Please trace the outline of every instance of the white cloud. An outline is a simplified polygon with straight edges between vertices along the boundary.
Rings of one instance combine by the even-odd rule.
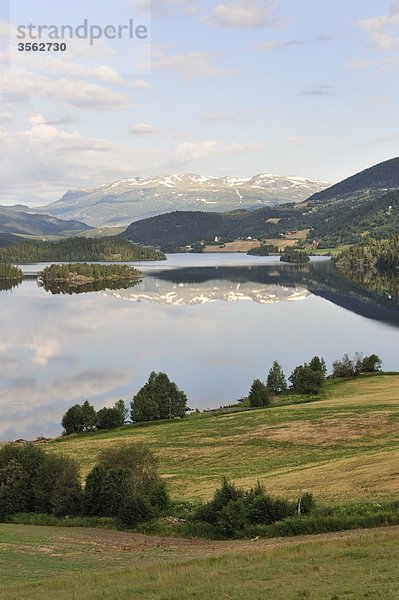
[[[226,155],[231,154],[237,154],[255,150],[260,148],[259,144],[251,143],[238,143],[224,144],[214,140],[205,140],[197,143],[188,141],[180,144],[176,147],[176,158],[185,161],[191,161],[222,154]]]
[[[303,138],[298,136],[290,136],[285,139],[285,143],[293,145],[296,144],[301,143],[303,140]]]
[[[160,52],[154,52],[152,59],[152,68],[155,70],[169,71],[179,73],[189,78],[208,77],[216,78],[228,76],[237,73],[237,71],[215,66],[211,64],[205,53],[191,52],[181,55],[167,55]]]
[[[275,2],[265,1],[261,2],[242,0],[230,0],[230,1],[217,4],[212,10],[208,18],[208,22],[212,25],[224,28],[235,28],[239,29],[246,28],[251,29],[275,26],[277,22],[275,15],[278,6]]]
[[[135,89],[146,90],[150,88],[150,84],[148,81],[141,79],[137,79],[133,82],[133,86]]]
[[[139,123],[135,125],[128,131],[133,134],[139,136],[145,136],[155,134],[156,130],[152,125],[144,123]]]
[[[389,51],[399,48],[399,0],[390,0],[388,14],[379,16],[361,21],[360,25],[368,36],[371,43],[381,51]]]

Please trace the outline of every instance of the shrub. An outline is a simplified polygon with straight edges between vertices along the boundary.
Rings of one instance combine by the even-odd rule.
[[[227,478],[223,478],[221,488],[216,491],[212,500],[198,509],[194,516],[194,520],[204,521],[211,524],[216,524],[221,510],[231,502],[238,500],[244,496],[244,492],[228,481]]]
[[[149,520],[155,516],[155,512],[148,498],[142,495],[132,494],[124,498],[123,502],[118,511],[118,518],[122,524],[130,528],[132,528],[145,521]]]

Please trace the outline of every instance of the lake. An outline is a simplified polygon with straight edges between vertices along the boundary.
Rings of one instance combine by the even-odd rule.
[[[190,408],[204,409],[233,403],[248,392],[253,378],[265,379],[273,360],[280,361],[288,378],[294,367],[317,354],[324,357],[330,370],[333,360],[360,351],[366,354],[376,353],[382,358],[385,370],[398,370],[399,309],[393,298],[365,291],[343,279],[327,259],[315,259],[304,268],[280,263],[276,257],[251,257],[239,254],[170,255],[167,262],[137,263],[146,275],[141,283],[128,289],[108,290],[76,294],[52,294],[39,287],[35,279],[27,279],[13,289],[0,291],[0,439],[33,438],[39,435],[53,436],[61,433],[60,421],[67,408],[88,399],[97,409],[123,398],[127,403],[145,382],[152,370],[165,372],[187,393]],[[36,274],[44,265],[23,266],[24,273]]]

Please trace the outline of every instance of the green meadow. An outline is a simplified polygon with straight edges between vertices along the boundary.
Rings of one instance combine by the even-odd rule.
[[[399,374],[386,374],[328,383],[319,399],[305,403],[300,397],[295,404],[229,413],[196,415],[177,421],[128,426],[108,432],[70,436],[45,445],[46,451],[73,456],[80,464],[83,477],[95,463],[98,452],[104,448],[128,441],[145,442],[159,457],[161,473],[168,483],[172,498],[188,501],[196,501],[210,498],[222,477],[226,476],[241,486],[249,487],[259,481],[263,483],[268,493],[294,498],[303,490],[312,491],[317,501],[336,503],[361,500],[393,500],[399,498],[399,449],[398,445],[399,425]]]

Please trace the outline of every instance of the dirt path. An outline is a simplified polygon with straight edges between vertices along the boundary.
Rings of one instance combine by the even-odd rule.
[[[383,527],[324,533],[315,535],[305,535],[266,539],[216,541],[212,540],[178,538],[154,536],[107,530],[83,528],[70,529],[64,528],[46,528],[53,531],[58,543],[78,542],[96,547],[98,552],[102,546],[108,550],[121,551],[135,553],[143,553],[148,552],[150,556],[154,550],[171,552],[175,554],[180,553],[185,556],[192,554],[202,556],[217,553],[219,554],[252,550],[257,551],[272,548],[285,547],[294,545],[344,540],[349,540],[363,536],[371,535],[397,534],[399,538],[399,525]],[[57,529],[57,533],[53,530]]]

